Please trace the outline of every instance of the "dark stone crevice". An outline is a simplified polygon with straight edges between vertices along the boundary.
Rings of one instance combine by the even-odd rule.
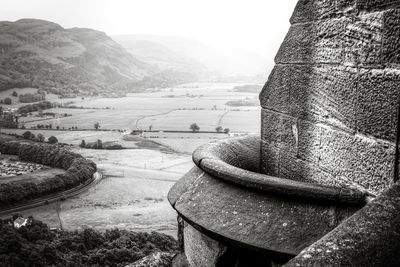
[[[393,180],[395,184],[399,179],[399,159],[400,153],[399,149],[400,139],[400,96],[398,102],[398,107],[397,122],[396,145],[394,165],[394,175]]]

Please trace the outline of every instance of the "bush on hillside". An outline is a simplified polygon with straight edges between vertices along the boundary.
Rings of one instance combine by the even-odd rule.
[[[14,216],[14,218],[9,220],[0,220],[0,261],[3,266],[125,266],[138,260],[152,253],[160,251],[170,253],[175,253],[178,247],[176,242],[172,237],[162,234],[154,232],[150,233],[136,232],[114,229],[102,233],[92,229],[86,229],[80,232],[72,232],[64,231],[52,232],[46,224],[31,217],[27,218],[27,225],[19,228],[13,227],[13,221],[19,216]]]
[[[48,143],[50,144],[54,144],[58,143],[58,139],[56,137],[52,136],[51,135],[48,139]]]

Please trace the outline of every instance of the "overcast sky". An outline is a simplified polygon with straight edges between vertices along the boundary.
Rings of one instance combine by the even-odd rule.
[[[66,28],[77,27],[85,27],[103,31],[110,35],[131,34],[139,33],[144,34],[176,35],[198,39],[204,42],[223,46],[226,43],[260,53],[266,56],[270,56],[269,50],[276,50],[283,39],[289,27],[289,19],[297,1],[292,0],[156,0],[1,0],[0,20],[14,21],[23,18],[34,18],[43,19],[55,22]]]

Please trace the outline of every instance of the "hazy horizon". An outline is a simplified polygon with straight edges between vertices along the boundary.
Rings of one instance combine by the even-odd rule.
[[[272,2],[260,0],[244,1],[213,0],[195,1],[172,0],[168,1],[156,0],[143,1],[135,0],[119,0],[115,1],[99,0],[67,1],[69,0],[5,0],[0,11],[0,21],[14,21],[24,18],[32,18],[52,21],[66,28],[78,27],[83,28],[89,28],[102,31],[111,36],[138,34],[153,35],[176,36],[193,39],[218,48],[239,48],[259,55],[269,60],[273,58],[288,29],[290,16],[297,1],[289,0],[284,0],[277,2]]]

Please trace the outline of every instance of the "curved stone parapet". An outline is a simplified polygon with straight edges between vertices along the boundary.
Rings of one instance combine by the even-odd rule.
[[[261,141],[258,136],[250,136],[252,137],[238,138],[207,144],[197,149],[193,154],[193,160],[198,167],[207,173],[226,182],[232,183],[239,186],[243,186],[255,190],[259,190],[265,193],[269,193],[287,197],[295,197],[305,199],[310,199],[343,203],[365,203],[368,198],[368,194],[355,189],[326,186],[315,183],[311,183],[275,177],[259,173],[260,145]]]
[[[270,259],[289,259],[333,229],[343,220],[364,206],[367,196],[364,192],[353,189],[347,189],[324,186],[273,177],[258,173],[260,146],[260,137],[247,137],[221,141],[200,147],[193,155],[196,166],[171,188],[168,197],[170,202],[187,225],[182,231],[185,237],[185,251],[189,261],[194,266],[210,266],[202,262],[211,257],[217,260],[230,251],[239,247],[243,247],[250,253],[257,251],[271,255]],[[208,252],[200,251],[206,247]]]

